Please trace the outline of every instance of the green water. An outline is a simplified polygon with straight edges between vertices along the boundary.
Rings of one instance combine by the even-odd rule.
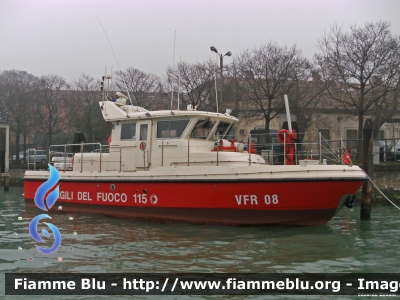
[[[55,210],[48,213],[54,218],[50,221],[59,228],[62,236],[62,244],[58,251],[48,256],[41,254],[34,246],[34,241],[29,234],[28,226],[33,217],[41,213],[39,209],[26,209],[22,195],[22,188],[11,187],[8,194],[0,190],[0,272],[115,272],[138,273],[201,272],[252,273],[297,272],[326,273],[339,272],[372,273],[376,272],[395,273],[400,271],[400,211],[391,206],[377,206],[372,208],[372,219],[368,221],[359,221],[359,206],[350,210],[345,208],[326,225],[311,227],[248,226],[228,226],[196,225],[184,223],[162,223],[112,218],[94,214],[66,214]],[[0,282],[0,295],[4,295],[4,275]],[[197,296],[189,298],[204,299]]]

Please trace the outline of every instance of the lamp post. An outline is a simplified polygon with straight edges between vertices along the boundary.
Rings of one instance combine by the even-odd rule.
[[[221,110],[222,112],[223,110],[223,57],[227,56],[231,56],[233,54],[229,51],[223,55],[218,53],[217,49],[213,46],[211,46],[210,49],[212,51],[218,54],[220,58],[220,100],[221,106],[220,104]]]

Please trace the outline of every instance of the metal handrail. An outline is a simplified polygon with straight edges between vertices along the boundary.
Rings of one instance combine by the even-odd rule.
[[[28,148],[30,149],[27,149],[28,155],[27,164],[27,168],[29,171],[29,166],[32,164],[33,164],[34,168],[34,172],[36,169],[36,149],[32,148]],[[33,150],[34,154],[34,161],[35,162],[31,163],[30,162],[30,151]]]
[[[100,146],[97,148],[101,151],[99,151],[99,155],[100,159],[99,158],[100,166],[99,172],[101,172],[101,158],[102,150],[101,152],[102,146],[100,143],[80,143],[78,144],[70,144],[54,145],[50,145],[49,150],[49,159],[50,157],[50,153],[55,152],[50,149],[57,147],[63,147],[64,149],[64,154],[67,154],[66,150],[68,146],[69,147],[76,146],[80,146],[81,160],[81,165],[80,172],[82,172],[83,168],[83,150],[85,146],[89,146],[93,145]],[[64,169],[66,168],[66,164],[63,166],[65,166]],[[75,152],[74,155],[76,154]]]
[[[343,163],[341,160],[341,153],[336,150],[343,148],[339,144],[335,144],[336,151],[325,148],[325,143],[330,146],[334,142],[339,142],[334,140],[326,141],[322,141],[321,134],[318,141],[310,141],[299,143],[294,143],[295,150],[294,163],[299,164],[303,159],[307,160],[315,156],[314,160],[319,160],[320,165],[322,162],[322,157],[326,158],[328,153],[333,157],[337,163]],[[80,172],[83,172],[83,164],[86,162],[83,154],[86,147],[91,146],[95,146],[94,150],[99,151],[99,164],[98,171],[102,172],[102,149],[104,146],[99,143],[81,143],[77,144],[50,145],[49,149],[49,163],[54,155],[61,155],[64,159],[64,173],[67,169],[67,157],[76,155],[80,153]],[[255,145],[260,150],[259,146],[263,146],[268,152],[268,159],[263,154],[263,156],[267,163],[274,164],[274,159],[276,155],[276,146],[279,145],[281,147],[278,154],[284,156],[286,152],[286,144],[276,143],[268,143]],[[119,172],[122,172],[122,156],[123,148],[137,147],[137,145],[117,145],[116,144],[107,146],[110,152],[114,150],[113,152],[119,152]],[[180,158],[181,162],[176,161],[171,163],[184,163],[188,166],[195,162],[190,160],[191,156],[191,139],[187,138],[187,154]],[[221,155],[219,147],[216,148],[216,156],[210,160],[211,162],[216,160],[216,165],[218,166],[225,161]],[[249,135],[248,154],[248,160],[250,167],[252,164],[252,138],[255,135]],[[165,145],[163,139],[160,146],[161,148],[161,166],[167,164],[164,147],[172,145]],[[79,146],[80,151],[74,153],[70,151],[70,147],[74,146]],[[36,149],[27,149],[34,151],[34,159],[36,160]],[[28,168],[31,163],[28,155]],[[144,167],[146,158],[144,152]],[[284,158],[283,163],[284,165],[286,163]],[[284,134],[284,140],[286,140],[286,136]],[[117,163],[115,160],[113,163]]]
[[[67,157],[71,157],[75,154],[71,152],[66,152],[66,145],[64,148],[64,152],[54,151],[50,151],[49,154],[49,163],[54,165],[54,163],[52,161],[53,158],[58,157],[55,155],[61,155],[64,159],[64,167],[63,171],[64,173],[67,169]],[[51,156],[54,155],[53,157]]]

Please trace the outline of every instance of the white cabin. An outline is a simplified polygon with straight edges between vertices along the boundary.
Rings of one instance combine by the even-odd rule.
[[[111,124],[112,132],[108,151],[103,151],[91,153],[77,153],[74,157],[73,171],[118,171],[125,172],[146,171],[161,167],[192,166],[232,166],[256,164],[265,164],[265,160],[261,156],[247,152],[246,145],[232,141],[229,133],[234,123],[238,122],[238,118],[225,114],[192,110],[184,111],[148,111],[140,107],[123,105],[119,102],[101,101],[100,105],[104,119]]]

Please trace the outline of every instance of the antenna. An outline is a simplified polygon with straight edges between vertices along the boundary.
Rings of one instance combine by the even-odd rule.
[[[173,63],[172,70],[174,70],[175,56],[175,52],[176,36],[176,31],[175,29],[174,38],[174,44],[173,59]],[[171,100],[171,111],[172,113],[173,97],[173,83],[172,85]]]
[[[113,53],[115,59],[120,70],[121,70],[121,68],[114,50],[106,32],[104,28],[98,15],[97,16],[98,20],[108,41],[108,42]],[[122,77],[123,82],[124,82],[127,94],[128,94],[129,100],[132,106],[133,106],[133,103],[131,98],[129,92],[127,84],[125,80],[126,79]],[[127,110],[127,117],[128,115],[128,108]]]
[[[180,84],[181,74],[180,69],[178,64],[179,73],[178,80],[178,92],[177,105],[177,109],[179,112],[179,105],[180,103],[179,104],[180,97],[179,99],[180,95]],[[180,58],[180,63],[181,61],[181,56]]]
[[[110,81],[110,88],[112,88],[112,86],[113,82],[112,84],[113,76],[113,68],[111,65],[111,70],[110,77],[111,77],[109,81]]]

